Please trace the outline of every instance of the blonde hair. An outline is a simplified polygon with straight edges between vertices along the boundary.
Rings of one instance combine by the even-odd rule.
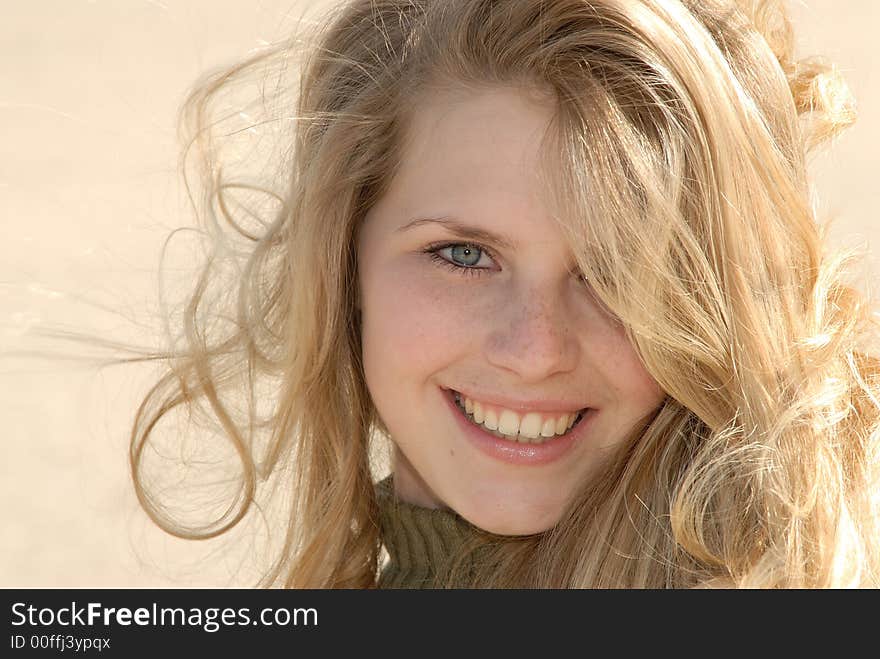
[[[877,331],[866,298],[842,281],[851,256],[830,254],[810,203],[805,157],[856,119],[848,92],[833,67],[818,59],[794,60],[792,30],[782,3],[772,0],[519,0],[354,0],[339,6],[319,33],[301,72],[292,121],[282,122],[290,141],[278,151],[287,166],[271,215],[247,229],[236,217],[230,195],[254,184],[230,182],[217,156],[215,101],[254,73],[285,68],[297,46],[281,44],[201,82],[186,103],[191,152],[203,156],[204,193],[198,205],[216,244],[185,310],[183,346],[166,351],[170,369],[142,401],[132,430],[131,461],[135,487],[143,507],[162,528],[181,537],[212,537],[243,520],[257,498],[258,484],[275,475],[289,509],[284,545],[261,584],[294,587],[374,587],[381,546],[370,448],[384,429],[366,388],[361,361],[354,238],[359,223],[393,178],[410,117],[425,92],[439,86],[514,85],[553,93],[556,112],[545,152],[556,180],[547,182],[577,261],[601,302],[618,318],[647,369],[669,396],[648,424],[636,429],[596,482],[585,483],[556,527],[536,536],[481,539],[488,554],[472,585],[500,587],[827,587],[880,585],[880,461],[880,366],[859,344]],[[234,450],[242,473],[231,504],[206,524],[185,524],[172,514],[145,473],[145,451],[161,418],[179,406],[205,410]],[[207,293],[225,263],[233,263],[234,286],[211,300]],[[274,382],[268,414],[260,381]],[[230,222],[241,241],[224,237],[221,222]]]

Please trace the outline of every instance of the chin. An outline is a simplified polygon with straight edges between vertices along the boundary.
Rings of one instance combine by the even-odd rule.
[[[552,515],[523,515],[521,511],[508,511],[514,514],[510,517],[505,516],[478,514],[473,516],[461,514],[467,521],[483,530],[497,535],[508,536],[533,535],[547,531],[557,524],[561,516],[561,510]]]

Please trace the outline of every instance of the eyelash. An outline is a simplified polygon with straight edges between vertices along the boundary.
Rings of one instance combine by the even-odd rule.
[[[495,259],[491,251],[480,244],[469,242],[446,242],[429,245],[422,251],[439,265],[457,273],[467,276],[482,276],[488,272],[490,268],[477,267],[473,266],[461,266],[439,255],[439,251],[450,247],[463,246],[471,247],[476,249],[487,256],[494,261]]]
[[[488,268],[479,268],[472,266],[461,266],[440,256],[438,252],[449,247],[462,246],[467,246],[475,248],[479,250],[493,260],[496,260],[491,250],[477,243],[467,242],[447,242],[437,243],[427,246],[422,252],[426,254],[435,262],[439,265],[453,272],[467,276],[482,276],[491,270]],[[584,285],[588,285],[586,279],[582,276],[578,277]]]

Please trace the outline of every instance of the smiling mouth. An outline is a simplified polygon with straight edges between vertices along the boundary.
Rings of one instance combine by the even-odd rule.
[[[579,425],[585,414],[590,408],[585,408],[579,411],[571,424],[561,433],[557,433],[547,436],[540,434],[536,437],[530,437],[526,435],[520,434],[518,430],[513,434],[505,434],[496,429],[491,428],[486,425],[486,419],[482,423],[476,421],[472,412],[467,412],[463,402],[462,394],[450,389],[453,396],[453,401],[467,421],[483,431],[501,439],[516,443],[543,444],[559,438],[564,437],[571,433],[573,429]]]

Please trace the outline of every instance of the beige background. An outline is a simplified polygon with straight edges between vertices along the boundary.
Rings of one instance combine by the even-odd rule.
[[[0,32],[0,351],[32,347],[27,330],[46,322],[143,341],[156,333],[131,321],[147,323],[156,307],[156,267],[162,242],[170,228],[189,222],[176,172],[175,115],[184,91],[203,69],[239,58],[265,42],[280,38],[303,9],[309,17],[329,2],[200,0],[6,0]],[[151,382],[150,367],[83,368],[59,362],[4,358],[0,359],[0,447],[0,586],[144,586],[249,585],[257,578],[244,559],[253,548],[248,541],[188,542],[172,538],[154,528],[137,506],[127,475],[127,434],[135,403]],[[843,69],[860,104],[860,122],[814,163],[820,207],[842,216],[833,236],[835,245],[866,245],[871,251],[861,274],[869,282],[880,272],[880,226],[874,216],[880,197],[876,166],[880,134],[880,54],[876,42],[880,4],[872,0],[809,0],[791,5],[800,31],[800,52],[825,54]]]

